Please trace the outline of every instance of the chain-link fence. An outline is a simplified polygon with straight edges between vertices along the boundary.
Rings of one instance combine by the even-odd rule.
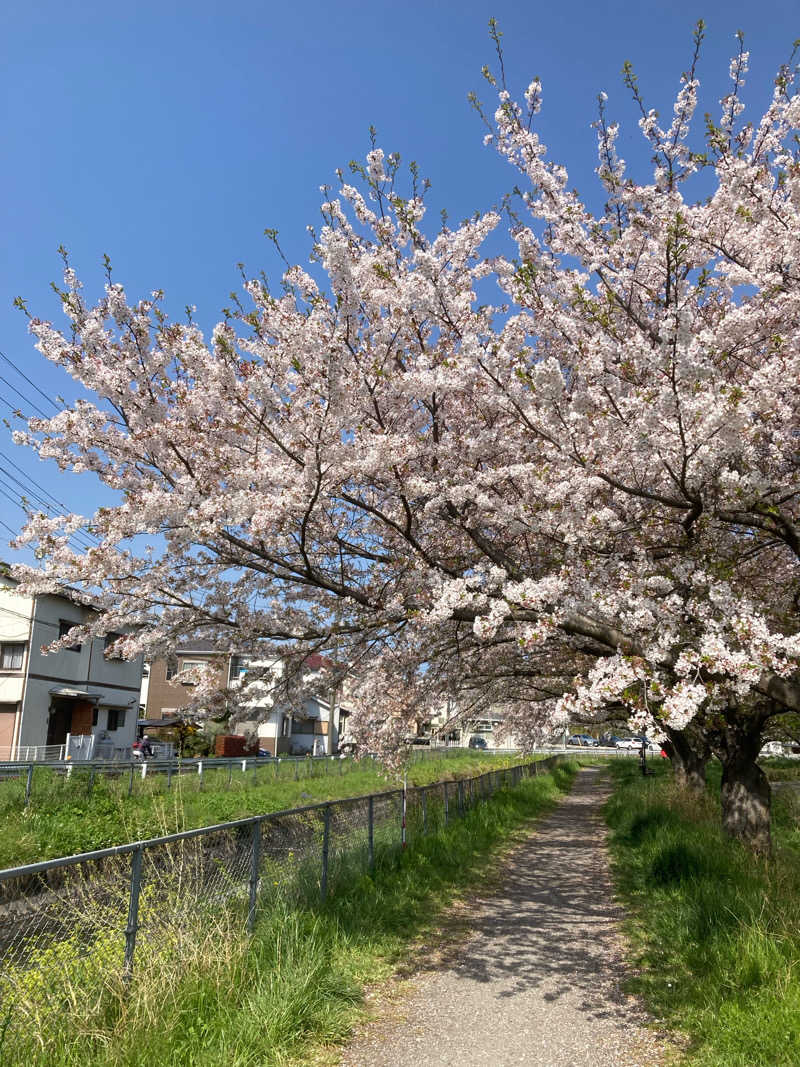
[[[198,926],[226,916],[229,930],[253,928],[260,906],[269,901],[323,901],[338,889],[423,836],[438,832],[481,800],[532,775],[545,774],[561,757],[555,756],[452,781],[316,804],[0,871],[0,1026],[19,1025],[34,1004],[40,1024],[49,997],[54,1011],[64,1011],[64,990],[110,972],[126,983],[137,965],[157,957],[179,961]]]

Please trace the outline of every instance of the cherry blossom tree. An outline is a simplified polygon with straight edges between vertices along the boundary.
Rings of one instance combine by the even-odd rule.
[[[550,160],[535,128],[543,90],[535,80],[517,105],[501,79],[487,139],[515,170],[519,189],[502,207],[433,234],[425,228],[423,187],[401,194],[399,159],[373,146],[364,167],[325,194],[309,270],[287,265],[279,293],[255,277],[207,340],[195,324],[169,321],[160,292],[134,303],[110,275],[102,300],[88,304],[69,265],[61,295],[70,330],[31,319],[39,351],[74,376],[94,396],[17,435],[65,469],[94,471],[121,501],[90,516],[32,517],[20,540],[37,545],[42,567],[15,569],[25,591],[48,591],[67,583],[89,590],[101,614],[80,633],[123,631],[122,654],[162,655],[189,637],[213,638],[223,650],[304,658],[335,643],[363,709],[354,730],[390,749],[454,689],[477,701],[503,703],[525,742],[532,745],[553,723],[623,707],[635,726],[663,729],[683,770],[715,751],[722,763],[725,828],[762,849],[769,846],[769,788],[756,762],[763,726],[777,713],[800,709],[798,375],[800,368],[800,106],[793,67],[780,69],[768,109],[755,124],[742,116],[747,54],[740,46],[717,120],[707,118],[703,151],[692,148],[690,125],[697,101],[696,59],[683,76],[669,126],[646,108],[632,69],[625,72],[653,163],[645,182],[627,174],[602,94],[596,126],[603,206],[595,211],[570,188],[566,170]],[[100,545],[78,554],[67,538],[87,521]],[[196,705],[221,699],[212,679],[197,676]],[[484,253],[487,236],[508,228],[507,254]]]

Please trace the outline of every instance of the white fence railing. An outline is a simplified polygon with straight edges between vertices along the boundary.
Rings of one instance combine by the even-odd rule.
[[[0,746],[0,761],[37,762],[65,760],[66,754],[66,745],[47,745],[31,746],[19,745],[14,747],[10,746]]]

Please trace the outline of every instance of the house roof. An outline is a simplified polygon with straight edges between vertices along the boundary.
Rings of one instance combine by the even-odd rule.
[[[229,653],[216,647],[212,641],[197,639],[188,644],[176,647],[176,655],[184,655],[194,653],[211,653],[219,655],[227,655]]]

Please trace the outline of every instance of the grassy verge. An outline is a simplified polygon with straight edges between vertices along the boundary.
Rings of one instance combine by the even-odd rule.
[[[769,861],[757,860],[748,850],[724,837],[719,827],[718,768],[712,771],[709,793],[698,801],[681,795],[674,789],[667,769],[657,767],[654,778],[642,779],[636,767],[614,762],[610,768],[617,787],[607,807],[616,882],[633,918],[630,927],[639,975],[632,984],[655,1016],[690,1036],[689,1064],[705,1067],[796,1067],[800,1059],[800,829],[796,799],[778,794],[775,798],[773,828],[776,855]]]
[[[18,985],[4,1038],[0,1016],[0,1061],[63,1067],[194,1067],[282,1067],[307,1063],[327,1047],[343,1041],[361,1014],[363,986],[388,976],[407,953],[410,944],[431,929],[453,897],[482,880],[498,850],[527,821],[551,809],[571,784],[577,765],[564,763],[549,774],[529,779],[477,805],[462,819],[426,837],[418,836],[409,851],[387,850],[379,854],[374,876],[356,872],[339,881],[324,907],[312,895],[298,908],[264,897],[253,937],[242,936],[242,913],[207,915],[195,913],[192,927],[165,939],[151,939],[137,949],[136,971],[126,988],[119,975],[119,945],[114,966],[96,943],[88,955],[82,945],[53,948],[54,958]]]
[[[76,767],[70,779],[43,768],[35,770],[32,805],[24,809],[24,779],[0,782],[0,818],[4,830],[0,838],[0,869],[111,846],[121,843],[308,804],[397,788],[398,783],[382,773],[380,766],[349,760],[327,765],[299,765],[300,778],[276,778],[276,771],[294,773],[294,766],[262,765],[244,775],[239,769],[230,775],[227,767],[215,769],[212,761],[206,762],[202,779],[196,773],[172,777],[168,792],[166,775],[153,775],[144,780],[135,777],[135,792],[128,796],[128,775],[114,778],[98,776],[90,785],[89,772]],[[426,759],[409,766],[409,784],[421,785],[454,777],[471,776],[518,761],[516,757],[467,752],[453,756]]]

